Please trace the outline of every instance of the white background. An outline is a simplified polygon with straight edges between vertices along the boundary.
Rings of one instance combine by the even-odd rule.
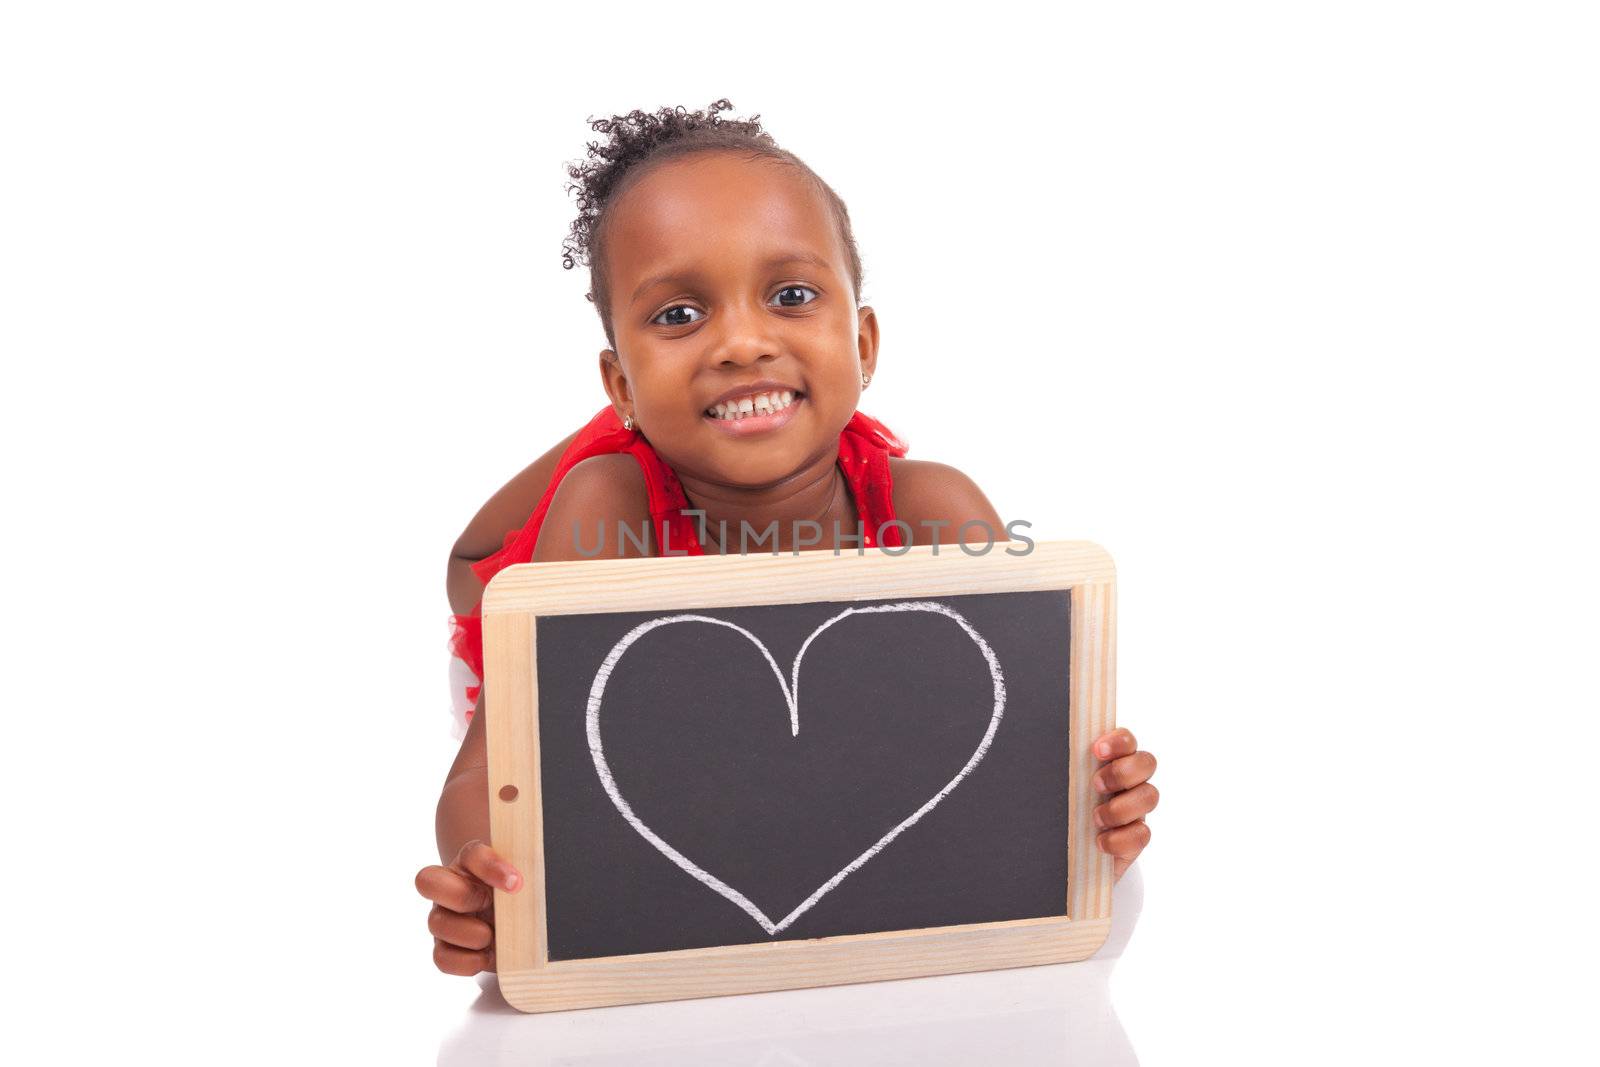
[[[1597,739],[1596,361],[1600,354],[1600,40],[1587,4],[1460,3],[980,5],[277,4],[8,5],[0,19],[0,255],[7,613],[8,1039],[39,1060],[144,1053],[175,1061],[425,1062],[472,1045],[480,983],[436,973],[413,874],[434,857],[433,806],[451,755],[443,579],[447,549],[485,496],[601,406],[599,324],[559,251],[574,209],[562,164],[582,157],[590,116],[729,98],[824,176],[848,202],[883,332],[880,367],[862,408],[908,438],[912,456],[959,466],[1037,537],[1098,540],[1120,565],[1120,717],[1161,760],[1142,915],[1109,989],[1141,1063],[1588,1060],[1595,948],[1591,768]],[[745,998],[741,1053],[578,1054],[558,1062],[898,1063],[884,1034],[820,1042],[883,1012],[912,1020],[942,980],[887,986]],[[610,1009],[609,1034],[715,1036],[733,1008]],[[975,1014],[1037,994],[1072,1015],[1070,966],[962,986]],[[1008,1062],[1062,1063],[1074,1054],[1067,1023],[1011,1034],[997,1008],[982,1046]],[[553,1062],[563,1021],[502,1017],[491,1043],[508,1061]],[[974,1049],[935,1041],[904,1062],[974,1062]]]

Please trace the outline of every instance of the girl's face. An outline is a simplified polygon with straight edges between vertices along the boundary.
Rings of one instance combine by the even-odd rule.
[[[659,165],[608,209],[606,254],[615,349],[601,352],[601,368],[608,394],[681,478],[751,488],[773,486],[832,462],[839,436],[857,406],[861,375],[874,373],[878,335],[873,309],[856,307],[844,248],[823,194],[789,164],[708,151]],[[793,405],[772,417],[722,422],[706,412],[731,392],[743,397],[768,380],[795,393]]]

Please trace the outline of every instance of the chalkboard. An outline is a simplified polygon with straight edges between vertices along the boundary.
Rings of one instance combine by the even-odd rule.
[[[1109,924],[1109,864],[1091,845],[1088,742],[1112,724],[1114,574],[1104,551],[1082,542],[1036,542],[1028,554],[970,556],[944,545],[888,556],[789,555],[529,564],[503,571],[484,596],[493,843],[529,876],[524,893],[496,895],[498,968],[502,991],[517,1008],[535,1011],[1077,959],[1094,951]]]
[[[549,959],[558,960],[1066,914],[1069,592],[1061,590],[900,600],[559,616],[540,621],[537,653]]]

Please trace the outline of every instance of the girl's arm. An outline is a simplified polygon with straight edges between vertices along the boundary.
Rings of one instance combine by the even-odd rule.
[[[491,848],[484,702],[481,693],[466,735],[446,780],[436,810],[436,841],[442,863],[421,868],[414,881],[419,893],[433,903],[426,922],[432,935],[434,966],[446,973],[468,976],[495,969],[493,888],[513,893],[522,890],[521,874]],[[552,499],[538,543],[535,560],[622,557],[616,538],[609,538],[600,553],[586,557],[577,552],[571,535],[575,523],[591,531],[593,523],[648,523],[649,514],[642,472],[630,455],[598,455],[579,463],[568,472]],[[538,479],[533,467],[518,478]],[[481,590],[464,606],[469,612]],[[564,444],[553,451],[558,458]]]
[[[593,456],[577,464],[566,475],[551,502],[536,547],[534,560],[621,558],[640,554],[630,542],[624,554],[615,537],[615,522],[620,519],[638,529],[649,520],[645,482],[636,461],[627,454]],[[487,758],[484,731],[484,695],[481,691],[466,734],[445,781],[436,814],[436,838],[442,862],[450,863],[467,841],[489,839]],[[601,551],[585,556],[579,553],[573,540],[573,523],[582,524],[584,545],[594,546],[593,523],[608,522],[608,535]]]
[[[574,431],[506,483],[476,513],[452,548],[447,569],[447,595],[453,613],[465,615],[470,613],[481,597],[483,586],[471,568],[472,563],[483,559],[502,548],[505,533],[522,527],[537,506],[548,486],[561,456],[580,431]]]
[[[609,523],[614,535],[614,520],[630,521],[636,530],[650,521],[643,474],[633,456],[609,456],[592,456],[566,472],[547,512],[533,556],[534,560],[602,560],[624,556],[615,536],[608,536],[600,552],[582,556],[573,540],[573,523]],[[490,807],[488,803],[488,748],[483,740],[483,693],[478,693],[478,700],[459,751],[446,776],[434,823],[440,859],[448,864],[468,840],[490,840]],[[593,533],[585,533],[584,544],[594,545]],[[625,555],[639,555],[631,543]],[[552,451],[559,457],[565,444]],[[595,530],[593,525],[583,525],[586,531]]]
[[[896,517],[912,526],[912,545],[956,545],[961,542],[980,543],[991,538],[996,542],[1009,540],[1004,525],[987,497],[972,479],[956,468],[941,463],[892,457],[890,461]],[[962,536],[961,525],[969,521],[981,521],[988,527],[970,526]]]

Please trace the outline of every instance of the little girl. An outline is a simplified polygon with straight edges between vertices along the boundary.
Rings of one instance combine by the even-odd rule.
[[[580,209],[565,251],[564,266],[584,261],[607,342],[599,366],[609,403],[584,426],[518,475],[484,505],[455,546],[448,577],[465,736],[438,801],[436,832],[442,865],[425,866],[416,876],[417,889],[434,904],[427,917],[439,970],[466,976],[494,969],[492,887],[517,893],[523,876],[490,847],[479,602],[483,586],[497,571],[517,562],[739,551],[741,522],[757,537],[776,522],[777,551],[904,545],[907,523],[913,544],[953,543],[964,522],[982,519],[991,535],[969,526],[969,540],[1005,540],[1005,527],[981,490],[958,469],[905,458],[906,444],[856,406],[877,369],[879,330],[874,310],[859,304],[862,268],[845,204],[829,186],[761,129],[758,115],[742,122],[719,117],[732,106],[725,98],[696,113],[677,108],[592,121],[610,142],[589,144],[589,163],[571,166]],[[1096,740],[1099,842],[1119,878],[1150,840],[1144,816],[1155,807],[1154,760],[1121,728]],[[616,538],[619,522],[640,539]],[[775,551],[770,537],[749,550]]]

